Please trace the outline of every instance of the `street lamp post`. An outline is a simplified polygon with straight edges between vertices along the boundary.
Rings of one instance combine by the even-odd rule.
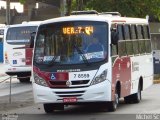
[[[10,23],[10,0],[6,0],[6,24],[9,25]]]

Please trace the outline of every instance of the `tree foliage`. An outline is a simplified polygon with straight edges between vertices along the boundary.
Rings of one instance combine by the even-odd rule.
[[[101,12],[105,12],[116,11],[120,12],[122,16],[140,17],[146,17],[144,16],[148,15],[155,21],[160,20],[160,0],[89,0],[86,7],[89,9],[93,9],[98,11]]]
[[[25,4],[26,0],[20,0],[18,1],[22,4]]]
[[[149,15],[152,21],[160,21],[160,0],[66,0],[67,4],[67,15],[69,15],[72,9],[73,10],[82,10],[80,9],[87,10],[91,10],[93,9],[98,11],[99,12],[108,12],[115,11],[120,12],[122,16],[138,17],[142,17],[143,18],[147,15]],[[20,0],[18,1],[23,4],[27,1],[25,0]]]

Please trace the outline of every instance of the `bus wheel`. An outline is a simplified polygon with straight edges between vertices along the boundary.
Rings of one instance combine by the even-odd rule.
[[[45,112],[48,113],[52,113],[54,111],[54,107],[53,104],[43,104]]]
[[[48,103],[43,105],[44,107],[45,112],[48,113],[52,113],[56,110],[64,110],[64,105],[62,104],[56,104],[52,103]]]
[[[142,97],[141,94],[141,90],[140,83],[138,87],[138,92],[134,94],[133,93],[132,99],[133,97],[133,102],[135,103],[139,103],[140,102]]]
[[[127,103],[132,103],[132,95],[128,95],[130,96],[124,97],[125,104],[126,103],[129,104]]]
[[[125,104],[126,103],[139,103],[141,100],[141,90],[140,83],[138,87],[138,92],[132,95],[130,95],[126,97],[124,97]]]
[[[115,97],[114,101],[109,102],[108,110],[111,112],[117,111],[116,110],[119,103],[119,96],[117,92],[115,92],[114,98]]]

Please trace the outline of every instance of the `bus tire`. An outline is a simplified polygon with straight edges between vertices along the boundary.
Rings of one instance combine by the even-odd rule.
[[[128,95],[130,96],[124,97],[124,102],[127,104],[132,103],[132,95]]]
[[[54,111],[54,107],[53,104],[49,103],[51,104],[43,104],[44,110],[46,113],[52,113]]]
[[[113,112],[116,111],[117,107],[119,103],[119,96],[117,90],[116,91],[114,97],[115,97],[114,101],[109,102],[108,105],[108,110],[109,112]]]
[[[141,94],[141,85],[139,83],[138,88],[138,92],[134,94],[130,95],[126,97],[124,97],[125,104],[126,103],[139,103],[140,102],[142,97]]]
[[[45,112],[48,113],[52,113],[56,110],[64,110],[64,105],[62,104],[58,104],[50,103],[46,103],[48,104],[43,104]]]
[[[138,92],[132,95],[133,101],[135,103],[139,103],[140,102],[142,98],[141,93],[141,88],[140,83],[138,87]]]

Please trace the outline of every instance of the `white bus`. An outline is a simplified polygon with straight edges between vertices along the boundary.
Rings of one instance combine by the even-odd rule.
[[[38,21],[34,21],[36,22],[23,22],[22,24],[18,24],[7,26],[4,37],[4,58],[5,70],[6,74],[10,75],[11,76],[16,74],[20,82],[28,82],[30,81],[31,71],[32,55],[33,49],[30,45],[30,35],[32,32],[36,32],[38,26],[40,22]]]
[[[119,102],[119,98],[124,98],[126,103],[139,103],[141,99],[141,91],[152,85],[153,81],[153,57],[151,51],[151,45],[149,28],[147,19],[123,17],[115,15],[101,13],[93,15],[79,15],[64,17],[43,21],[38,28],[35,40],[35,44],[33,61],[32,80],[35,103],[43,103],[45,112],[48,113],[58,110],[63,109],[65,105],[69,105],[91,103],[102,105],[101,107],[110,111],[115,111]],[[89,45],[93,43],[95,37],[99,40],[99,44],[103,45],[103,49],[98,49],[98,47],[92,47],[92,51],[87,51]]]

